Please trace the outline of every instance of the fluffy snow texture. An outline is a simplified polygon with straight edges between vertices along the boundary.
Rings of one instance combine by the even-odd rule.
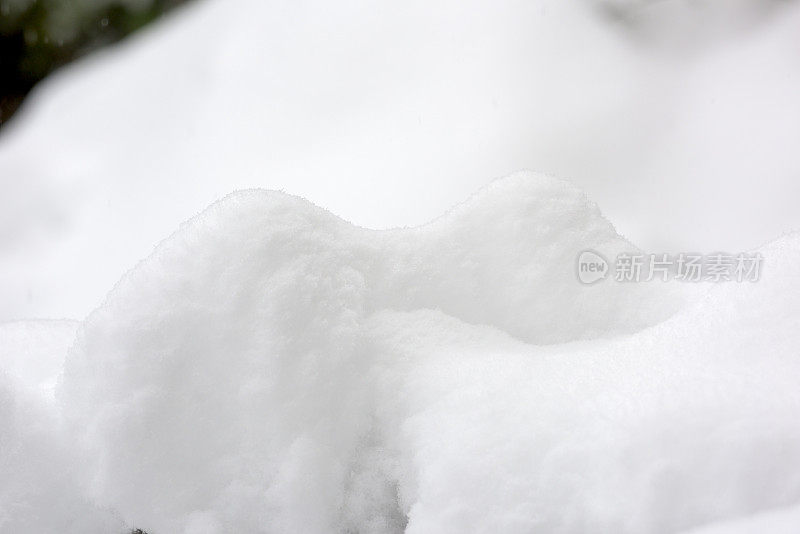
[[[798,526],[797,513],[770,510],[800,504],[800,366],[799,235],[787,236],[760,250],[767,260],[759,283],[719,285],[701,293],[672,283],[579,285],[574,275],[575,254],[588,247],[609,255],[632,249],[578,190],[563,182],[537,175],[519,174],[495,183],[436,221],[418,228],[378,231],[355,227],[302,199],[277,192],[245,191],[230,195],[185,224],[119,282],[103,305],[83,322],[65,365],[53,416],[70,446],[66,456],[81,466],[74,493],[112,516],[156,534],[253,533],[675,532],[759,512],[747,521]],[[36,527],[12,531],[53,532],[38,494],[27,500],[15,487],[67,494],[46,476],[35,452],[12,448],[13,464],[29,468],[28,480],[0,478],[0,489],[17,501],[3,501],[0,530],[40,520]],[[3,432],[15,443],[34,443],[19,424]],[[12,402],[2,421],[15,420]],[[69,526],[57,532],[93,532]]]

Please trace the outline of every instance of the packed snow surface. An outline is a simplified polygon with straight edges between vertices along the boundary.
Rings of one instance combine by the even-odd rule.
[[[378,231],[356,227],[303,199],[275,191],[241,191],[222,199],[183,225],[121,279],[101,305],[77,329],[70,323],[16,323],[0,328],[0,349],[6,372],[0,384],[0,532],[114,533],[136,526],[154,533],[276,533],[653,532],[739,533],[760,526],[777,531],[800,527],[796,510],[800,502],[800,301],[797,297],[800,236],[791,233],[760,249],[765,259],[761,281],[741,284],[618,283],[610,279],[587,287],[576,280],[574,261],[580,250],[593,249],[608,257],[636,248],[620,237],[585,195],[566,182],[522,172],[494,183],[434,221],[421,227]],[[31,372],[19,363],[22,349],[32,355]],[[64,362],[54,399],[47,389]]]

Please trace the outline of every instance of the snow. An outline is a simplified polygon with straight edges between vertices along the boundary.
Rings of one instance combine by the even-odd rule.
[[[152,534],[578,532],[733,534],[744,532],[796,532],[800,526],[800,330],[798,212],[800,117],[796,3],[767,4],[756,0],[536,2],[407,2],[393,6],[354,0],[332,6],[320,0],[293,5],[252,0],[195,1],[124,44],[61,71],[41,86],[0,139],[0,321],[0,358],[0,532],[107,534],[140,527]],[[576,279],[575,258],[587,249],[608,258],[639,248],[652,252],[760,251],[765,261],[759,282],[738,284],[618,283],[611,278],[587,286]],[[536,168],[571,181],[526,171],[486,183],[519,168]],[[68,316],[81,321],[18,319]]]
[[[113,511],[99,507],[86,498],[84,474],[70,436],[64,432],[60,412],[53,396],[55,383],[62,370],[67,349],[74,339],[78,323],[65,321],[28,321],[0,324],[0,532],[46,533],[67,532],[94,534],[122,532],[124,523]]]
[[[0,346],[3,350],[0,354],[0,369],[19,386],[30,392],[38,392],[43,400],[54,402],[54,392],[57,380],[62,369],[66,352],[74,340],[80,322],[63,320],[64,321],[23,321],[0,323]]]
[[[403,445],[399,448],[415,475],[408,487],[409,532],[673,532],[716,519],[798,502],[798,414],[797,304],[793,281],[800,239],[796,234],[770,247],[769,278],[756,287],[719,288],[669,320],[632,336],[592,343],[531,347],[486,331],[483,345],[472,328],[432,311],[381,318],[379,338],[390,353],[414,359],[417,365],[399,397],[407,398],[408,411],[390,427]]]
[[[773,534],[790,534],[795,532],[800,521],[800,505],[775,510],[771,510],[751,516],[745,517],[687,531],[686,534],[749,534],[763,532],[769,532]]]
[[[65,432],[74,438],[88,501],[152,532],[585,532],[674,532],[800,502],[800,431],[796,424],[800,400],[796,385],[800,373],[796,266],[800,256],[800,236],[791,233],[761,250],[766,263],[759,283],[719,285],[710,289],[670,284],[577,283],[573,262],[578,252],[591,247],[605,254],[636,249],[618,235],[586,196],[567,182],[522,172],[494,183],[433,222],[418,228],[378,231],[358,228],[303,199],[278,192],[242,191],[226,197],[183,225],[122,279],[80,328],[58,387]]]
[[[421,225],[492,179],[526,167],[571,179],[601,204],[623,234],[648,251],[742,250],[760,246],[788,228],[800,227],[797,211],[800,127],[800,69],[795,61],[799,6],[780,3],[767,10],[761,0],[634,3],[626,22],[606,16],[595,2],[432,2],[413,1],[391,6],[356,0],[331,5],[321,0],[299,4],[245,0],[207,0],[184,6],[130,41],[61,71],[42,85],[0,138],[0,319],[85,317],[126,269],[151,252],[153,246],[180,223],[233,190],[254,187],[281,190],[307,198],[358,225],[377,228]]]

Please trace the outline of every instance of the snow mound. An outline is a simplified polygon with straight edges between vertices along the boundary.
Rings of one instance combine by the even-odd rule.
[[[66,364],[60,394],[69,428],[79,440],[93,500],[118,512],[126,522],[158,532],[213,533],[236,532],[669,532],[800,501],[800,431],[795,424],[800,405],[796,384],[800,374],[796,265],[800,262],[800,237],[788,236],[765,249],[764,277],[758,284],[718,286],[702,297],[691,297],[679,284],[579,284],[573,268],[577,253],[590,247],[607,257],[636,248],[619,236],[581,192],[562,181],[522,172],[494,183],[428,226],[384,231],[359,229],[300,198],[276,192],[248,191],[232,194],[182,226],[118,283],[104,304],[84,321]]]

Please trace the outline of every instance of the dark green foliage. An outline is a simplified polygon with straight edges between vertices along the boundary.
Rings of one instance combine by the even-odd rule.
[[[97,48],[117,41],[157,18],[167,10],[185,0],[151,0],[146,6],[135,8],[119,1],[103,2],[72,0],[0,0],[0,127],[7,121],[34,85],[55,69]]]

